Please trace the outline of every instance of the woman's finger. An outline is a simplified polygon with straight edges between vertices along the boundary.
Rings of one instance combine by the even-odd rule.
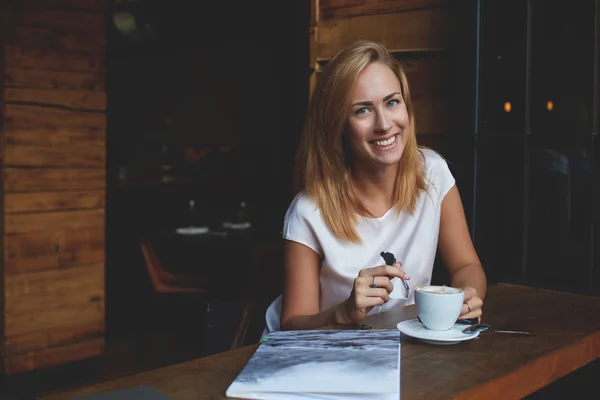
[[[475,318],[481,318],[482,313],[482,309],[480,308],[476,308],[478,309],[474,309],[471,311],[460,315],[460,318],[466,319]]]
[[[389,299],[389,293],[386,288],[369,288],[369,290],[365,293],[367,297],[378,297],[382,298],[386,303]]]
[[[469,315],[473,312],[477,310],[481,310],[483,303],[483,302],[480,298],[476,297],[465,301],[463,304],[461,311],[461,315],[462,315],[464,319],[464,315]]]
[[[372,279],[372,282],[368,285],[371,287],[382,288],[386,290],[388,294],[389,293],[393,290],[393,286],[391,283],[389,278],[385,276],[372,276],[374,277],[368,279]]]
[[[477,297],[477,292],[475,288],[471,287],[465,287],[463,288],[464,296],[464,300],[467,301],[475,297]]]
[[[392,266],[387,265],[383,265],[371,268],[365,269],[360,271],[359,276],[387,276],[390,280],[394,277],[398,277],[405,280],[411,279],[406,272],[400,268],[400,263],[397,263]]]
[[[385,303],[385,300],[380,297],[361,297],[361,299],[356,301],[358,302],[357,303],[356,307],[359,308],[367,308],[382,305]]]

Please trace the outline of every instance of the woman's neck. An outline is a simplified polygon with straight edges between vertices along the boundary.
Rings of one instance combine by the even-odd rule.
[[[376,217],[382,216],[386,212],[394,205],[395,199],[395,195],[394,191],[397,169],[395,166],[375,171],[368,171],[357,169],[352,173],[353,186],[357,197],[371,214]]]

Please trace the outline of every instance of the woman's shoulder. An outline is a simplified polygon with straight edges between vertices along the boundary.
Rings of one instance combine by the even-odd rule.
[[[441,154],[434,150],[429,148],[421,147],[419,150],[423,156],[425,165],[428,169],[442,166],[447,166],[447,163],[445,159]]]
[[[292,213],[304,216],[315,215],[319,214],[317,205],[306,193],[303,189],[295,196],[290,205],[288,210],[288,214]]]
[[[427,148],[420,148],[420,151],[424,158],[425,172],[426,179],[436,188],[440,190],[442,196],[446,194],[449,189],[454,185],[455,181],[451,171],[445,158],[439,153],[434,150]]]

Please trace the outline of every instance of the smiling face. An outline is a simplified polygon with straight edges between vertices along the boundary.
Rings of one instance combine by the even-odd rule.
[[[346,138],[352,154],[352,163],[354,168],[364,168],[369,170],[396,167],[402,156],[409,133],[409,116],[402,94],[400,82],[392,70],[386,65],[379,63],[371,63],[359,75],[351,97],[351,110],[347,121]]]

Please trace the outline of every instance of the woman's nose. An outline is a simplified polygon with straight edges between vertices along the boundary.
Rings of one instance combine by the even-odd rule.
[[[391,129],[391,124],[389,119],[385,112],[378,112],[377,115],[375,126],[375,130],[378,132],[385,132]]]

